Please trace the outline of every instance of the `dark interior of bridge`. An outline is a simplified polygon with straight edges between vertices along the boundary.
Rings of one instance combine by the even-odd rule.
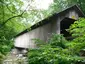
[[[60,31],[61,29],[60,33],[64,35],[63,36],[67,39],[70,40],[72,39],[71,34],[66,30],[69,29],[70,25],[74,23],[75,20],[73,19],[68,18],[64,18],[60,23]]]

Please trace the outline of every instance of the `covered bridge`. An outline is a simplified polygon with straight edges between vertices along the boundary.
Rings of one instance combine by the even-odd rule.
[[[32,39],[36,39],[34,38],[39,39],[46,41],[49,41],[47,40],[51,37],[52,33],[60,34],[64,34],[65,37],[67,37],[71,35],[64,29],[68,29],[71,24],[80,17],[84,17],[84,15],[80,9],[77,5],[75,5],[73,6],[68,8],[58,13],[55,13],[51,16],[41,21],[36,24],[35,24],[29,28],[31,29],[29,30],[27,29],[16,35],[14,45],[16,46],[14,47],[21,48],[35,48],[36,46],[36,45]]]

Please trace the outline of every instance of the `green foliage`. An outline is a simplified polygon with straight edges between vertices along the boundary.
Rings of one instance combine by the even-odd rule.
[[[84,36],[85,31],[84,33],[85,30],[84,27],[85,29],[85,23],[84,25],[85,21],[85,18],[81,18],[79,19],[77,20],[79,21],[75,21],[73,25],[71,25],[70,29],[69,29],[73,36],[75,37],[78,36],[76,37]]]
[[[85,58],[79,57],[75,52],[74,54],[74,49],[73,48],[69,48],[75,45],[71,45],[70,46],[71,42],[69,44],[69,41],[66,41],[64,37],[61,35],[53,34],[53,37],[49,40],[48,44],[43,45],[40,47],[36,49],[33,49],[29,50],[28,55],[29,61],[28,59],[29,63],[30,64],[64,64],[62,63],[67,64],[75,64],[77,62],[82,62]]]
[[[84,36],[85,32],[85,23],[84,25],[85,21],[85,18],[81,18],[79,19],[77,20],[79,21],[75,21],[74,24],[71,25],[69,30],[72,35],[73,39],[74,38],[71,44],[72,45],[72,49],[76,50],[76,52],[79,52],[80,50],[85,48],[85,34]]]
[[[13,40],[12,39],[15,33],[16,32],[12,30],[14,29],[7,27],[9,26],[5,26],[2,28],[0,28],[0,60],[1,60],[5,57],[6,54],[10,51],[13,46]],[[12,33],[12,31],[13,31],[13,32]],[[1,61],[0,61],[0,62],[1,62]]]
[[[0,0],[0,11],[1,9],[0,14],[0,60],[2,60],[5,56],[11,49],[13,46],[13,37],[18,33],[23,30],[23,26],[25,26],[20,22],[19,21],[21,20],[17,20],[20,18],[12,18],[11,20],[11,17],[17,16],[19,14],[20,10],[17,11],[16,5],[17,6],[21,7],[22,5],[21,6],[21,1],[19,0],[14,1],[16,0]],[[17,5],[14,4],[15,2],[16,4]]]
[[[85,15],[85,7],[84,9],[85,5],[85,0],[54,0],[54,3],[51,5],[50,6],[48,10],[44,11],[46,13],[42,13],[44,14],[44,16],[48,16],[54,13],[55,13],[59,12],[63,10],[76,4],[79,6],[84,13]],[[47,15],[45,15],[45,14],[46,14]]]
[[[64,43],[65,45],[66,41],[64,38],[64,36],[63,38],[61,34],[61,36],[56,34],[53,34],[51,39],[50,39],[48,43],[49,43],[53,46],[51,47],[58,47],[56,46],[60,47],[65,48],[65,47]],[[62,41],[63,41],[63,42],[62,43]]]
[[[23,30],[31,26],[30,22],[31,23],[33,24],[54,13],[61,11],[66,8],[74,4],[78,3],[79,7],[80,6],[84,13],[85,13],[85,7],[84,9],[85,3],[85,1],[83,0],[72,0],[74,1],[70,0],[54,0],[54,3],[50,6],[48,10],[38,10],[35,8],[31,6],[30,5],[32,3],[27,2],[29,3],[29,9],[30,7],[31,11],[29,10],[22,10],[22,7],[24,3],[20,0],[0,0],[0,59],[1,61],[3,57],[8,53],[13,46],[13,40],[12,38],[17,34]],[[76,21],[74,25],[71,26],[70,31],[71,32],[73,37],[75,37],[75,39],[73,41],[69,42],[65,40],[62,36],[54,34],[53,36],[54,37],[50,39],[48,43],[50,44],[43,45],[37,50],[32,51],[29,53],[31,57],[33,55],[33,58],[30,59],[34,60],[29,62],[31,63],[35,62],[35,64],[43,64],[43,62],[47,64],[53,64],[51,63],[57,64],[61,63],[60,64],[64,62],[64,63],[67,62],[67,64],[71,64],[69,63],[73,61],[73,60],[71,61],[67,59],[71,58],[69,59],[75,59],[74,56],[75,55],[77,54],[78,56],[78,52],[85,47],[84,45],[85,39],[84,32],[85,30],[84,26],[85,20],[83,19],[79,19],[81,20]],[[36,39],[36,42],[42,42],[37,45],[41,45],[41,44],[43,41]],[[34,55],[31,53],[35,53],[35,55]],[[6,21],[6,25],[5,23]],[[72,56],[73,54],[73,58]],[[19,15],[21,16],[18,16]]]
[[[50,40],[49,38],[48,44],[43,45],[37,48],[38,49],[33,49],[29,50],[28,55],[29,60],[29,64],[64,64],[62,63],[67,64],[77,64],[81,63],[82,64],[85,59],[85,57],[81,57],[80,55],[80,51],[83,49],[84,51],[85,47],[85,34],[84,36],[85,32],[85,18],[79,18],[78,20],[74,22],[75,23],[71,25],[69,29],[69,30],[72,35],[72,36],[74,39],[70,41],[65,40],[65,38],[61,35],[53,34],[52,38]],[[38,40],[37,40],[37,41],[41,42]]]
[[[37,47],[39,47],[46,44],[47,43],[42,40],[34,38],[35,39],[31,39],[36,43]]]
[[[85,15],[85,7],[84,9],[85,4],[85,0],[66,0],[67,7],[68,6],[70,6],[75,4],[79,5],[82,10],[84,13]]]

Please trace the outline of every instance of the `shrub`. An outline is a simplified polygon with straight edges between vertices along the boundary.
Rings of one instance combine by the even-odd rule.
[[[71,41],[64,40],[66,39],[61,35],[53,34],[52,38],[50,40],[49,38],[48,44],[43,45],[38,48],[29,50],[28,56],[29,60],[29,64],[80,64],[81,63],[82,64],[85,59],[84,57],[80,57],[79,54],[80,50],[85,48],[85,34],[84,36],[85,32],[85,26],[84,22],[85,24],[85,19],[84,18],[80,18],[79,20],[74,22],[74,24],[72,24],[70,28],[69,29],[69,30],[72,35],[72,37],[73,37],[75,38]]]

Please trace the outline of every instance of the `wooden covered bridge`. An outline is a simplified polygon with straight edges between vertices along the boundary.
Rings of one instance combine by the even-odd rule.
[[[49,38],[51,38],[52,33],[60,34],[64,34],[64,35],[67,39],[70,35],[69,32],[68,32],[64,29],[68,29],[70,25],[74,23],[74,21],[78,19],[80,17],[84,17],[84,15],[80,8],[76,5],[73,6],[68,8],[58,13],[55,13],[51,16],[47,18],[46,18],[30,27],[30,31],[29,29],[28,31],[29,28],[28,28],[15,36],[15,37],[14,43],[15,49],[13,49],[11,55],[13,56],[14,54],[15,60],[17,56],[21,56],[23,59],[25,52],[26,54],[26,49],[33,48],[37,47],[36,46],[36,45],[32,39],[39,39],[44,41],[48,41]],[[13,64],[8,62],[8,61],[5,61],[9,63],[7,64]],[[4,63],[2,64],[6,64],[8,63]],[[23,64],[28,64],[26,63],[25,63]],[[18,54],[23,54],[21,55]],[[12,61],[14,61],[17,62],[14,60]],[[14,63],[16,64],[18,63]]]
[[[36,24],[35,24],[29,28],[31,29],[29,30],[27,29],[16,35],[14,45],[16,46],[14,47],[21,48],[35,48],[36,46],[36,45],[33,41],[32,39],[36,39],[34,38],[39,39],[40,39],[44,41],[49,41],[47,40],[51,37],[52,33],[60,34],[64,34],[65,37],[67,37],[71,35],[64,29],[68,29],[70,25],[74,23],[74,21],[78,19],[80,17],[84,17],[84,15],[80,8],[76,5],[73,6],[68,8],[58,13],[54,13],[53,15],[49,17],[44,19],[44,20],[41,21]]]

